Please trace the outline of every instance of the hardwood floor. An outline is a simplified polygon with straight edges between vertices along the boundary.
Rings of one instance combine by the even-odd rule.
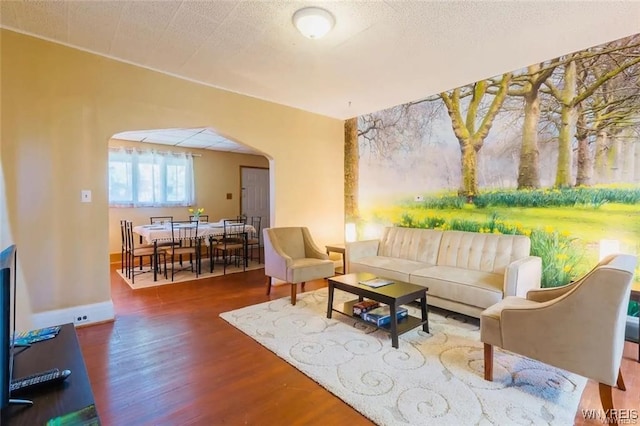
[[[265,294],[264,271],[259,270],[196,281],[132,291],[112,269],[111,276],[112,296],[116,312],[116,321],[80,328],[78,333],[102,425],[231,425],[246,424],[269,425],[323,425],[332,424],[371,425],[370,421],[296,369],[220,318],[219,313],[262,302],[288,296],[290,286],[274,286],[269,297]],[[640,408],[640,363],[636,363],[637,345],[626,342],[622,369],[627,391],[614,390],[614,402],[617,408]],[[603,424],[597,420],[585,421],[581,409],[601,409],[597,384],[589,381],[576,416],[576,424]],[[305,289],[310,290],[326,286],[324,279],[308,283]]]

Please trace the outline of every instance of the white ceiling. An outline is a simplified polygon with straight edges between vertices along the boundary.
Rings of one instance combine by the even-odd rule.
[[[139,131],[130,131],[118,133],[112,137],[115,139],[160,144],[186,148],[195,148],[249,154],[260,154],[260,153],[244,145],[233,142],[219,135],[212,130],[207,128],[175,128],[171,129],[163,129]]]
[[[380,110],[540,61],[640,32],[640,1],[557,1],[553,0],[457,1],[356,0],[350,1],[219,0],[201,1],[114,1],[21,1],[1,0],[0,23],[3,27],[234,92],[341,119]],[[335,15],[335,28],[321,40],[306,39],[292,26],[292,15],[297,9],[310,5],[323,7]]]

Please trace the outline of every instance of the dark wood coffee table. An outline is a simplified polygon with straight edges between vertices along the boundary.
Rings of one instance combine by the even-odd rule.
[[[398,336],[421,325],[425,332],[429,333],[428,319],[427,292],[428,288],[396,280],[391,284],[376,288],[359,283],[359,281],[375,278],[375,275],[368,273],[357,273],[337,276],[328,279],[328,295],[327,318],[331,318],[333,311],[343,314],[371,325],[375,325],[353,315],[353,305],[365,298],[390,306],[390,324],[377,327],[390,333],[393,347],[398,348]],[[421,310],[421,318],[417,318],[410,315],[398,321],[396,315],[397,310],[401,305],[409,303],[420,298]],[[342,309],[333,308],[334,289],[339,289],[358,296],[358,298],[345,303]]]

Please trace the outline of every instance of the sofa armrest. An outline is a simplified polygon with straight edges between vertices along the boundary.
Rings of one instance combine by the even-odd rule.
[[[345,262],[347,270],[345,273],[350,273],[350,263],[358,259],[371,256],[375,256],[378,254],[379,240],[367,240],[363,241],[349,242],[345,244]]]
[[[542,267],[541,258],[536,256],[529,256],[515,261],[508,265],[505,272],[503,292],[505,297],[512,296],[526,297],[527,291],[540,288],[541,281]]]

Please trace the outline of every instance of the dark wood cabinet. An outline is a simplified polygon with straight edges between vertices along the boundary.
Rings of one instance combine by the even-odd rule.
[[[15,353],[13,378],[17,378],[54,368],[71,370],[71,374],[64,382],[15,396],[15,398],[26,399],[33,401],[33,406],[11,405],[3,414],[2,425],[18,426],[23,425],[44,425],[50,419],[79,410],[94,404],[94,398],[87,372],[75,329],[74,324],[64,324],[56,338],[35,343],[27,348],[17,348]]]

